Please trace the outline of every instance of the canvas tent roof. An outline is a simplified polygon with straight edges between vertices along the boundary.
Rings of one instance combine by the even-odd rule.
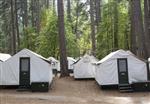
[[[67,57],[67,60],[72,60],[70,61],[76,62],[76,60],[75,59],[71,57]]]
[[[78,63],[82,58],[90,57],[90,61],[92,64],[96,64],[98,61],[98,59],[91,55],[85,54],[84,56],[79,58],[74,64]]]
[[[134,55],[131,51],[126,51],[121,49],[119,50],[118,50],[114,52],[112,52],[106,56],[98,62],[95,64],[100,64],[108,60],[117,58],[119,56],[126,56],[131,55],[143,61],[146,61],[142,59],[141,59]]]
[[[11,57],[11,55],[2,53],[0,53],[0,61],[3,61],[1,62],[5,61]]]
[[[148,58],[149,63],[150,62],[150,58]]]
[[[43,60],[49,63],[49,60],[42,56],[30,50],[25,48],[26,49],[21,50],[21,51],[25,50],[30,52]]]
[[[89,59],[90,63],[94,64],[92,63],[97,63],[98,59],[96,58],[92,55],[91,55],[86,54],[82,57],[86,59],[86,57],[89,57],[90,61]],[[80,61],[82,59],[81,57]]]
[[[48,59],[51,63],[52,65],[52,69],[54,69],[58,71],[60,71],[60,64],[59,60],[58,60],[53,57],[49,57]]]
[[[53,57],[49,57],[48,60],[51,61],[56,62],[60,62],[58,60]]]

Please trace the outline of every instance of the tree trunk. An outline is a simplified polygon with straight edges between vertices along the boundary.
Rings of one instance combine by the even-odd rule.
[[[150,47],[149,49],[150,43],[150,1],[148,0],[144,0],[144,25],[145,29],[144,27],[145,31],[145,43],[146,49],[147,53],[146,51],[147,55],[146,53],[146,58],[149,58],[150,56]]]
[[[40,31],[40,1],[38,0],[36,2],[36,30],[38,34]]]
[[[31,10],[32,20],[32,28],[33,26],[38,34],[40,31],[40,11],[41,13],[40,9],[41,11],[40,5],[40,1],[38,0],[31,0],[31,6],[32,12]]]
[[[27,0],[24,0],[24,20],[25,24],[24,22],[25,26],[26,28],[28,25],[28,11],[27,7],[28,9]]]
[[[12,29],[11,27],[12,33],[11,32],[12,36],[11,35],[12,39],[12,54],[15,54],[16,52],[16,38],[15,25],[15,20],[14,7],[14,2],[15,1],[11,0],[11,21]]]
[[[31,15],[32,27],[35,27],[34,14],[34,8],[35,10],[34,4],[34,0],[31,0]]]
[[[131,16],[131,26],[132,34],[133,36],[131,38],[133,43],[133,40],[136,42],[132,44],[135,44],[133,45],[137,44],[136,51],[138,52],[136,52],[139,57],[144,58],[145,56],[145,51],[144,53],[145,49],[144,40],[146,39],[144,39],[143,22],[142,17],[141,4],[141,0],[132,0],[131,3],[131,9],[132,7]],[[135,48],[135,46],[133,47]],[[135,49],[133,50],[135,51]],[[137,40],[134,40],[135,39]]]
[[[75,28],[74,32],[75,32],[77,40],[79,37],[78,31],[78,27],[79,15],[79,0],[77,0],[76,7],[77,7],[76,12],[76,19]]]
[[[60,64],[61,68],[61,77],[69,76],[68,67],[67,59],[66,50],[66,46],[65,33],[64,18],[64,13],[63,0],[57,0],[58,14],[58,25],[59,29],[58,27],[59,31],[59,41],[60,55],[60,62],[61,66]]]
[[[28,9],[27,4],[27,0],[20,0],[21,8],[21,14],[22,18],[23,30],[27,27],[28,23],[28,18],[27,7]]]
[[[20,48],[20,37],[19,30],[18,17],[18,12],[17,8],[18,8],[17,0],[15,0],[15,16],[16,20],[15,18],[16,29],[17,41],[17,50],[21,49]]]
[[[101,0],[95,0],[95,4],[96,16],[96,22],[97,30],[97,34],[99,31],[99,27],[100,29],[99,25],[101,20],[101,9],[100,4],[101,6]]]
[[[129,26],[127,22],[124,33],[124,48],[127,50],[129,50],[129,34],[128,27],[129,29],[128,25]]]
[[[119,17],[118,13],[119,15],[118,10],[118,0],[115,0],[114,5],[114,50],[117,50],[118,48],[118,15]]]
[[[130,37],[131,35],[130,40],[130,48],[132,52],[136,55],[137,55],[137,46],[136,42],[137,38],[136,40],[137,37],[135,33],[133,32],[135,31],[134,28],[135,30],[134,26],[135,26],[133,13],[131,12],[133,12],[133,8],[131,0],[129,0],[129,6],[130,4],[129,9],[130,14],[128,15],[130,15],[131,25],[131,30]]]
[[[56,5],[55,3],[57,2],[54,0],[53,0],[53,12],[56,13],[56,7],[55,9]]]
[[[96,44],[95,31],[95,26],[94,13],[94,4],[93,0],[90,0],[90,12],[91,26],[91,32],[92,46],[92,55],[96,56],[95,55],[96,53]]]
[[[45,0],[47,1],[46,6],[47,10],[49,7],[49,0]]]
[[[68,21],[72,22],[71,21],[71,5],[70,0],[67,0],[67,17]]]

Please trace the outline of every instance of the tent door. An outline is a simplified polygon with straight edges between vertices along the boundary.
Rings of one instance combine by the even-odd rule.
[[[24,88],[29,88],[30,84],[30,58],[28,57],[23,58],[25,57],[21,58],[20,59],[20,86]]]
[[[129,83],[128,78],[128,69],[127,58],[119,58],[118,60],[117,58],[118,70],[119,84],[128,84]]]

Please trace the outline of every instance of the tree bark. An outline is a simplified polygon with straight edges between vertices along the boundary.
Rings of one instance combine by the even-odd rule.
[[[71,5],[70,0],[67,0],[67,18],[70,23],[71,21]]]
[[[59,37],[59,42],[60,56],[60,62],[61,66],[60,64],[61,68],[61,77],[69,76],[68,67],[67,59],[66,50],[66,46],[65,33],[64,18],[64,11],[63,0],[57,0],[58,14],[58,23]]]
[[[15,20],[14,7],[14,1],[13,0],[9,1],[11,2],[11,21],[12,29],[11,27],[12,33],[12,37],[11,35],[12,39],[12,54],[15,54],[16,52],[16,38],[15,25]]]
[[[141,0],[132,0],[131,3],[131,9],[132,7],[131,11],[132,9],[131,14],[131,26],[132,34],[131,41],[132,39],[131,43],[132,42],[131,46],[133,43],[134,47],[132,47],[134,50],[133,49],[134,53],[137,53],[138,56],[142,58],[146,57],[145,56],[145,54],[144,50],[145,52],[145,48],[144,41],[145,41],[144,37],[143,33],[144,35],[143,24],[142,16],[141,5]],[[135,47],[135,46],[137,43],[137,47]]]
[[[55,9],[56,5],[56,1],[54,0],[53,0],[53,12],[56,13],[56,7]]]
[[[31,0],[31,15],[32,27],[35,27],[34,15],[34,11],[35,7],[34,4],[34,0]]]
[[[47,1],[46,6],[47,10],[49,7],[49,0],[45,0]]]
[[[118,13],[119,15],[118,10],[118,0],[115,0],[114,5],[114,50],[117,50],[118,48],[118,15],[119,17]]]
[[[32,20],[32,28],[33,26],[38,34],[40,31],[40,11],[41,13],[40,1],[38,0],[31,0],[31,6],[32,12],[31,10]]]
[[[91,26],[91,33],[92,47],[92,55],[94,55],[95,57],[96,53],[96,44],[95,31],[95,26],[94,13],[94,1],[92,0],[90,0],[90,12]]]
[[[96,22],[97,30],[97,34],[99,31],[99,27],[100,29],[99,25],[101,20],[101,9],[100,4],[101,6],[101,0],[95,0],[95,4],[96,16]]]
[[[145,29],[144,27],[145,31],[145,40],[146,52],[147,54],[146,53],[146,58],[149,58],[150,56],[150,47],[149,49],[150,43],[150,1],[148,0],[144,0],[144,25]]]
[[[76,19],[75,28],[74,32],[75,32],[77,40],[79,37],[78,31],[78,27],[79,15],[79,0],[77,0],[76,7],[77,7],[76,12]]]
[[[129,13],[131,22],[131,27],[130,40],[130,48],[132,52],[136,55],[137,55],[137,48],[136,39],[137,37],[135,33],[134,34],[135,29],[134,31],[135,27],[134,29],[135,24],[134,21],[134,16],[132,12],[133,12],[133,8],[131,0],[129,0],[129,6],[130,4],[129,9],[130,15]]]
[[[17,48],[18,52],[20,48],[20,37],[19,30],[18,17],[18,12],[17,8],[18,8],[17,0],[15,0],[15,16],[16,20],[15,18],[16,29],[17,41]]]
[[[36,30],[38,34],[40,31],[40,1],[38,0],[36,2]]]
[[[28,10],[27,7],[28,9],[27,1],[28,0],[24,0],[24,23],[26,28],[28,25]]]

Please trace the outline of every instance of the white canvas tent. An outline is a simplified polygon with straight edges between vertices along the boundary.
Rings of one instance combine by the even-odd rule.
[[[53,69],[57,69],[55,70],[60,71],[60,62],[56,59],[54,57],[50,57],[47,59],[51,62],[52,68]]]
[[[99,85],[117,85],[123,82],[123,83],[126,82],[130,84],[134,82],[146,81],[148,80],[147,75],[148,70],[147,69],[146,62],[143,61],[138,58],[133,54],[129,51],[120,50],[113,52],[108,55],[98,62],[96,66],[96,74],[95,78]],[[126,64],[123,63],[125,62]]]
[[[150,62],[150,58],[148,58],[148,62]]]
[[[94,62],[95,64],[98,60],[93,56],[87,55],[88,54],[85,55],[79,60],[74,64],[74,78],[77,79],[94,78],[95,76],[95,67]]]
[[[0,53],[0,61],[3,62],[10,58],[11,56],[11,55],[3,53]]]
[[[3,53],[0,53],[0,74],[1,76],[2,64],[2,63],[11,57],[11,55]]]
[[[2,62],[3,62],[10,58],[11,56],[11,55],[3,53],[0,53],[0,70],[2,66],[1,67]]]
[[[67,57],[68,64],[68,68],[69,70],[73,70],[73,64],[77,61],[75,59],[71,57]]]
[[[39,82],[48,82],[50,85],[52,81],[52,71],[51,66],[48,62],[48,60],[41,56],[27,49],[24,49],[22,50],[4,62],[2,64],[2,68],[0,78],[0,85],[22,85],[24,86],[29,85],[29,87],[32,83]]]

